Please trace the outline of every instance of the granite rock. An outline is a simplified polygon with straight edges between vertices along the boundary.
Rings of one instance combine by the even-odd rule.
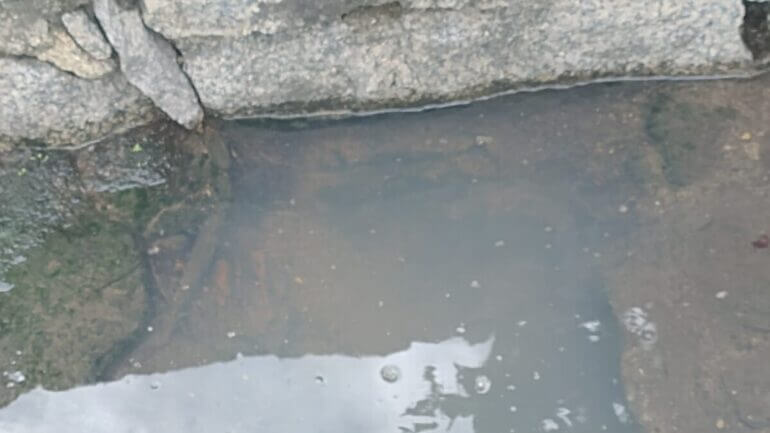
[[[150,101],[126,81],[122,75],[114,73],[97,80],[82,79],[61,70],[46,62],[25,58],[0,57],[0,113],[0,148],[23,142],[32,142],[54,146],[78,145],[144,123],[158,116]]]
[[[175,121],[190,129],[200,124],[203,118],[203,110],[199,104],[196,94],[188,79],[181,70],[176,60],[176,53],[172,45],[146,28],[137,9],[124,9],[114,0],[94,0],[94,11],[108,39],[118,54],[120,67],[127,80],[152,100],[155,104]]]
[[[68,12],[62,15],[62,22],[69,33],[80,47],[93,57],[100,60],[104,60],[110,58],[113,49],[105,39],[98,26],[83,9],[79,9],[74,11]]]

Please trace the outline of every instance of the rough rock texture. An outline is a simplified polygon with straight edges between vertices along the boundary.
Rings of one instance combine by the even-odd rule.
[[[80,47],[93,57],[102,60],[107,59],[111,56],[112,48],[105,39],[98,26],[88,15],[83,9],[78,10],[66,13],[62,16],[62,22],[70,34]]]
[[[100,138],[111,133],[145,123],[158,115],[149,100],[144,97],[119,74],[112,74],[98,80],[85,80],[64,72],[47,63],[31,59],[0,57],[0,102],[0,148],[22,141],[34,141],[56,146],[81,143]]]
[[[402,1],[382,0],[328,0],[322,1],[306,0],[222,0],[214,2],[207,0],[142,0],[143,16],[146,24],[169,38],[176,39],[199,36],[206,37],[220,36],[225,37],[234,37],[245,36],[252,33],[271,34],[298,29],[317,24],[328,25],[347,15],[365,12],[379,13],[401,9],[427,10],[458,9],[468,7],[484,10],[504,7],[511,1],[507,0],[406,0]]]
[[[115,69],[115,64],[107,58],[99,58],[93,57],[79,46],[65,30],[56,18],[45,19],[54,11],[58,11],[65,7],[76,6],[77,2],[44,2],[34,1],[26,3],[14,1],[0,3],[0,54],[35,57],[41,60],[49,62],[64,70],[85,78],[98,78],[105,75]]]
[[[41,60],[49,62],[56,66],[60,69],[71,72],[83,78],[99,78],[111,72],[115,69],[115,64],[109,58],[101,60],[94,58],[84,51],[68,33],[60,29],[56,29],[49,33],[51,46],[50,47],[37,53],[36,57]]]
[[[745,23],[742,0],[659,0],[653,3],[627,0],[547,0],[536,2],[517,0],[158,0],[95,0],[92,5],[103,29],[88,18],[92,15],[87,0],[9,0],[0,2],[0,57],[33,57],[84,78],[107,78],[116,66],[109,54],[114,47],[124,76],[174,120],[190,129],[201,122],[204,108],[215,115],[230,117],[270,114],[302,114],[328,111],[345,112],[407,107],[466,99],[514,89],[617,78],[669,75],[746,75],[754,73],[760,60],[770,49],[764,6],[751,1],[753,26]],[[62,131],[60,115],[38,117],[29,134],[3,127],[0,134],[37,139],[53,136]],[[57,85],[59,77],[50,83],[40,81],[34,102],[50,105],[84,96]],[[88,136],[95,115],[67,119],[66,134],[72,137]],[[89,90],[86,106],[122,105],[127,95],[111,100],[115,92],[103,94]],[[20,89],[0,87],[0,103],[7,107],[19,102]],[[26,75],[38,74],[39,64],[18,62],[14,65],[33,65]],[[5,86],[11,83],[9,71],[0,71]],[[747,38],[748,50],[741,39],[741,25]],[[104,29],[111,48],[100,38]],[[35,113],[34,105],[21,111]]]
[[[110,42],[119,54],[121,70],[129,82],[137,87],[174,120],[188,128],[192,129],[202,121],[203,111],[199,104],[194,90],[176,62],[176,52],[168,42],[151,33],[144,25],[138,10],[123,9],[115,0],[94,0],[94,11]]]
[[[743,12],[740,0],[704,2],[664,0],[651,7],[648,3],[601,0],[582,2],[559,0],[528,2],[506,0],[474,2],[468,1],[355,2],[359,7],[341,1],[323,5],[324,15],[301,0],[286,1],[275,5],[263,1],[252,8],[233,8],[234,0],[213,11],[196,6],[200,1],[176,0],[159,7],[155,1],[144,0],[146,23],[176,42],[183,55],[185,68],[203,103],[211,111],[227,116],[334,109],[361,109],[438,102],[519,87],[603,77],[624,76],[706,74],[733,72],[749,65],[752,57],[739,38]],[[284,20],[281,13],[268,13],[277,8],[290,14]],[[250,35],[232,38],[233,29]],[[218,37],[199,37],[205,32]]]

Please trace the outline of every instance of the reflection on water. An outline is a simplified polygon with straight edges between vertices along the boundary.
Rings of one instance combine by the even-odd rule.
[[[232,361],[166,373],[138,376],[127,376],[120,381],[62,392],[35,390],[21,397],[4,411],[0,424],[0,431],[7,433],[38,432],[76,433],[95,431],[121,433],[135,432],[200,433],[219,431],[234,433],[263,431],[278,432],[368,432],[429,431],[473,432],[473,404],[480,398],[474,389],[467,390],[459,378],[470,369],[482,367],[488,361],[493,339],[472,346],[459,337],[435,344],[415,343],[407,350],[383,357],[356,357],[335,355],[282,359],[273,356],[239,357]],[[398,375],[386,380],[380,375],[382,369],[398,369]]]

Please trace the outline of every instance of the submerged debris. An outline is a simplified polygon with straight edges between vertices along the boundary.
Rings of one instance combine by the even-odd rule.
[[[764,249],[768,248],[769,245],[770,247],[770,237],[766,234],[762,234],[755,240],[751,243],[754,248],[759,249]]]

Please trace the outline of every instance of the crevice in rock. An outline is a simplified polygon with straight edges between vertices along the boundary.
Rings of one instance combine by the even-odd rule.
[[[770,54],[770,30],[768,27],[768,17],[770,14],[770,2],[762,2],[743,0],[745,11],[743,22],[741,29],[741,36],[746,46],[752,54],[755,60],[766,60]]]
[[[47,64],[54,68],[59,72],[80,80],[90,80],[86,78],[81,77],[74,73],[70,71],[61,68],[55,64],[51,62],[46,60],[42,60],[32,55],[24,54],[8,54],[0,52],[0,58],[7,58],[22,61],[32,61]],[[109,76],[115,72],[111,72],[95,80],[102,79]]]
[[[184,68],[184,56],[180,49],[176,46],[172,40],[166,38],[144,23],[144,20],[142,16],[142,21],[147,31],[155,37],[168,43],[174,52],[176,57],[176,61],[182,74],[187,80],[193,92],[198,103],[205,113],[205,108],[202,103],[200,95],[192,79]],[[202,121],[199,126],[203,125]],[[141,8],[140,10],[140,17],[141,15]]]
[[[341,14],[340,18],[343,22],[352,19],[370,18],[383,17],[396,18],[400,17],[404,10],[402,4],[398,1],[394,1],[378,5],[368,5],[356,7],[347,12]]]

